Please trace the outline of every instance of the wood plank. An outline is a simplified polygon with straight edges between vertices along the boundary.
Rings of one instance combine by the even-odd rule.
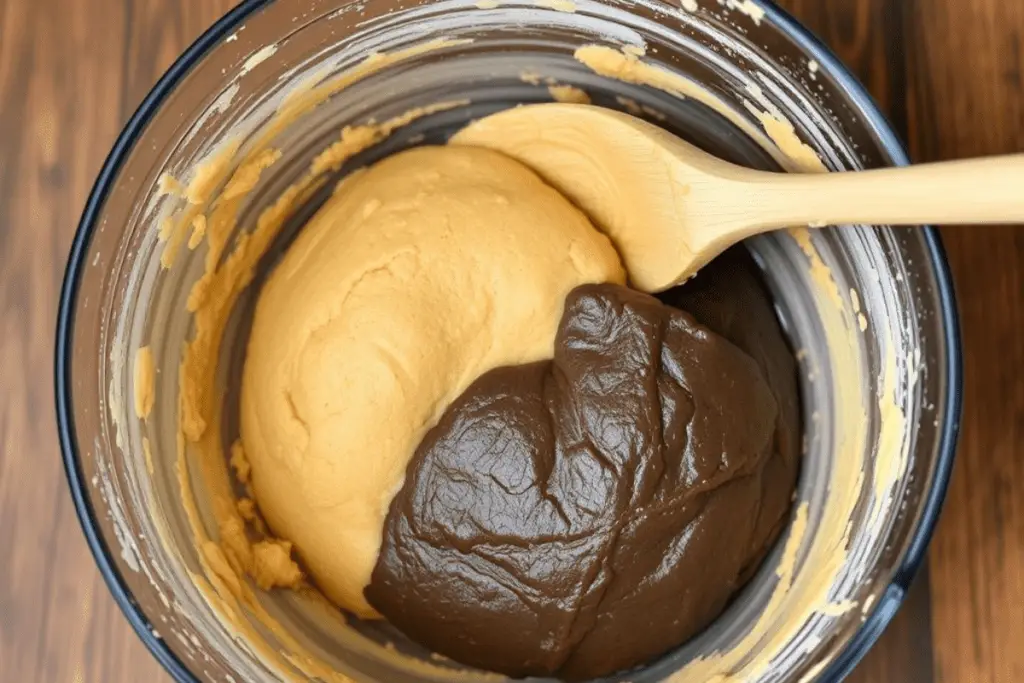
[[[963,327],[965,367],[965,411],[957,465],[946,506],[930,554],[937,678],[941,681],[1024,681],[1024,609],[1024,479],[1024,343],[1021,336],[1024,317],[1024,230],[1018,226],[995,228],[947,228],[942,231],[958,291]],[[921,161],[1024,151],[1024,3],[998,0],[974,0],[969,3],[913,0],[906,10],[919,18],[908,40],[912,152]]]
[[[4,559],[4,577],[0,584],[0,660],[5,680],[40,681],[71,681],[96,667],[91,632],[112,610],[80,531],[66,490],[53,421],[52,360],[55,307],[69,241],[89,187],[120,125],[120,66],[123,59],[124,11],[116,4],[102,14],[103,27],[89,3],[65,3],[55,0],[0,4],[0,249],[0,359],[3,369],[0,379],[0,520],[0,548],[10,555]],[[111,625],[110,639],[127,644],[135,637],[122,620]],[[139,654],[138,660],[152,673],[157,670]],[[103,29],[104,40],[95,40],[95,31]],[[110,667],[96,672],[117,674]]]
[[[1024,384],[1019,368],[1024,367],[1024,344],[1021,333],[1024,310],[1024,231],[1018,226],[973,231],[947,228],[943,232],[960,299],[965,359],[964,416],[957,462],[947,501],[930,553],[937,666],[938,681],[1024,681],[1024,610],[1024,439]]]
[[[187,2],[147,2],[143,0],[92,0],[86,3],[57,0],[13,0],[0,3],[0,342],[0,528],[0,546],[5,552],[0,588],[0,680],[99,683],[170,680],[138,640],[112,600],[87,550],[67,492],[53,422],[52,367],[55,308],[67,252],[82,206],[102,162],[125,120],[173,58],[197,35],[233,4],[227,0],[191,0]]]

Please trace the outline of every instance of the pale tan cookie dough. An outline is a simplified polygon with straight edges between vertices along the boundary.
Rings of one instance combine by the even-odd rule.
[[[445,408],[488,369],[549,359],[567,292],[584,283],[624,282],[625,275],[615,250],[580,211],[523,165],[489,149],[450,147],[421,147],[392,156],[349,178],[310,222],[270,278],[259,298],[244,371],[241,413],[243,442],[259,507],[276,534],[291,541],[318,585],[331,600],[361,616],[376,616],[363,595],[378,555],[384,518],[416,446]]]

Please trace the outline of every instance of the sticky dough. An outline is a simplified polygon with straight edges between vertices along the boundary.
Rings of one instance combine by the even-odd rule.
[[[384,518],[416,446],[450,403],[489,369],[550,358],[566,294],[581,283],[624,282],[626,276],[614,249],[581,212],[522,164],[491,150],[454,146],[418,148],[394,155],[348,178],[302,232],[265,285],[258,302],[244,371],[241,410],[242,435],[260,510],[276,534],[291,540],[315,581],[331,600],[363,617],[377,616],[363,596],[379,552]]]

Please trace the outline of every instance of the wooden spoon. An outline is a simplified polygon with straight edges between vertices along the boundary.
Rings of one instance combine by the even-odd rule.
[[[845,224],[1024,223],[1024,155],[856,172],[818,173],[782,173],[751,170],[723,161],[657,127],[623,113],[589,105],[552,103],[523,106],[501,112],[472,123],[453,137],[451,143],[489,147],[520,160],[579,207],[610,237],[622,256],[634,286],[644,291],[659,292],[683,281],[732,244],[762,232],[789,227]]]

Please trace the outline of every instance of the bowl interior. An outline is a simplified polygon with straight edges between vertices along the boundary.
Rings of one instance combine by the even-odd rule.
[[[875,110],[843,72],[777,15],[752,16],[711,3],[695,12],[648,0],[578,1],[569,12],[528,2],[506,2],[495,8],[460,0],[403,4],[374,0],[358,4],[308,1],[274,4],[215,29],[205,53],[148,105],[140,132],[119,151],[98,189],[70,267],[60,377],[73,489],[111,580],[152,648],[182,680],[277,680],[311,673],[383,681],[474,679],[487,677],[435,659],[385,624],[346,619],[315,596],[253,590],[251,603],[239,598],[197,551],[195,525],[217,538],[205,480],[178,449],[178,376],[182,346],[195,332],[186,304],[191,288],[207,268],[208,245],[181,250],[172,268],[161,268],[160,222],[182,206],[157,190],[163,173],[187,178],[229,140],[242,141],[230,167],[263,141],[284,153],[241,204],[234,239],[252,230],[261,214],[298,180],[344,126],[379,121],[440,102],[468,103],[413,121],[331,174],[338,177],[408,145],[439,143],[471,119],[520,103],[550,100],[549,81],[583,88],[596,104],[635,112],[717,154],[754,167],[797,169],[764,124],[766,118],[783,121],[833,170],[902,162]],[[906,589],[906,559],[914,555],[949,445],[944,432],[952,419],[948,299],[932,238],[925,232],[862,225],[778,234],[749,241],[801,363],[806,451],[794,526],[743,593],[709,630],[656,663],[615,680],[706,680],[715,673],[753,680],[799,680],[837,662],[867,616],[885,620]],[[262,276],[331,190],[334,178],[296,207],[263,258],[254,284],[240,295],[218,351],[218,381],[224,396],[224,453],[237,434],[236,387],[252,307]],[[666,90],[599,75],[572,57],[580,44],[644,47],[644,60],[683,78]],[[152,347],[157,367],[157,405],[144,423],[132,413],[132,354],[143,345]],[[282,125],[281,113],[312,85],[345,81],[346,86]],[[359,70],[370,53],[406,55],[377,70]]]

